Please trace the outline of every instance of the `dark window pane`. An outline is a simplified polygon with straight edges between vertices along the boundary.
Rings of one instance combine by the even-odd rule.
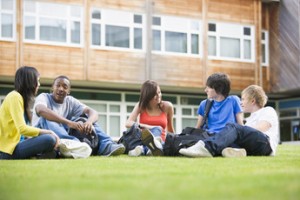
[[[106,27],[106,46],[121,47],[129,48],[129,29],[128,27],[124,27],[108,25]]]
[[[140,28],[134,28],[134,48],[137,49],[142,49],[142,29]]]
[[[208,25],[208,30],[214,32],[216,32],[216,24],[210,23]]]
[[[142,16],[140,15],[134,15],[134,23],[142,24]]]
[[[251,34],[251,29],[247,27],[244,27],[244,35],[246,35],[250,36]]]
[[[152,20],[153,25],[155,25],[160,26],[161,24],[161,18],[159,17],[153,17]]]

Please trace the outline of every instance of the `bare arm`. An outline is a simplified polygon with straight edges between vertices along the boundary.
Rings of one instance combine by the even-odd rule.
[[[200,128],[202,126],[203,122],[203,116],[199,115],[198,116],[198,120],[195,128]]]
[[[167,120],[168,124],[167,125],[167,131],[170,133],[175,133],[173,123],[174,110],[173,105],[172,103],[166,102],[166,106]]]
[[[137,118],[140,113],[139,103],[137,103],[134,108],[126,122],[125,126],[127,127],[125,128],[130,128],[135,122],[136,124]]]
[[[92,132],[93,128],[93,123],[97,122],[98,118],[98,112],[93,109],[87,106],[83,111],[83,113],[85,113],[88,117],[87,121],[83,124],[83,128],[85,132],[90,133]]]
[[[243,113],[241,112],[239,113],[237,113],[236,116],[236,120],[238,124],[243,125],[244,125],[243,120]]]
[[[46,105],[39,104],[37,106],[36,104],[35,110],[37,114],[38,115],[50,121],[53,121],[59,123],[66,124],[68,127],[73,128],[79,130],[81,130],[80,126],[79,128],[79,123],[74,122],[63,117],[59,115],[50,109],[45,106]]]
[[[259,121],[253,128],[254,128],[262,132],[264,132],[268,131],[271,127],[271,125],[268,121],[262,120],[263,121]]]

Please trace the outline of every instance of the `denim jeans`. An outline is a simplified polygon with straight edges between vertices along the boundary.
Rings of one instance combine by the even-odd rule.
[[[208,149],[213,156],[221,155],[222,150],[227,147],[236,147],[245,148],[247,155],[260,156],[266,155],[264,156],[270,155],[272,151],[269,140],[269,137],[263,133],[255,129],[248,126],[243,126],[238,124],[232,123],[228,123],[221,131],[214,136],[205,140],[204,141],[206,149]]]
[[[49,129],[53,131],[61,138],[65,139],[78,140],[77,138],[68,134],[68,130],[69,128],[65,125],[55,122],[47,120],[43,118],[40,118],[39,124],[38,127],[40,128]],[[99,140],[99,146],[98,153],[99,155],[103,154],[104,151],[108,145],[110,145],[114,143],[110,137],[102,130],[98,124],[94,123],[95,132],[98,136]]]
[[[0,152],[0,159],[27,159],[37,155],[37,154],[41,154],[53,151],[56,143],[56,140],[52,135],[48,134],[44,134],[42,135],[24,140],[18,143],[12,155],[2,152]]]

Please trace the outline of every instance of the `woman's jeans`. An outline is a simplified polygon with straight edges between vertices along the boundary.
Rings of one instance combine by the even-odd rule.
[[[263,133],[251,127],[247,126],[243,126],[238,124],[232,123],[228,123],[221,131],[214,136],[204,140],[205,146],[213,156],[221,155],[222,150],[227,147],[235,147],[244,148],[248,155],[261,156],[266,155],[264,156],[270,155],[272,151],[269,140],[269,137]]]
[[[47,120],[43,118],[40,118],[40,120],[38,126],[40,128],[52,130],[54,132],[62,139],[65,139],[78,140],[77,138],[68,134],[68,130],[69,128],[65,125],[55,122]],[[98,135],[99,141],[99,146],[98,153],[99,155],[103,154],[104,151],[108,145],[110,145],[114,143],[110,137],[102,130],[98,124],[94,123],[93,125],[95,129],[95,133]]]
[[[45,153],[53,151],[56,143],[56,139],[52,135],[48,134],[44,134],[36,137],[30,138],[22,141],[18,143],[12,155],[5,153],[0,151],[0,159],[27,159],[36,156],[36,155]]]

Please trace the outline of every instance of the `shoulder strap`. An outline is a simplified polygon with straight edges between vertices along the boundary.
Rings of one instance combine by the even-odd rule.
[[[208,114],[213,104],[213,100],[211,99],[207,99],[206,103],[205,108],[203,119],[203,125],[200,127],[202,128],[206,127],[207,129],[207,120]]]

